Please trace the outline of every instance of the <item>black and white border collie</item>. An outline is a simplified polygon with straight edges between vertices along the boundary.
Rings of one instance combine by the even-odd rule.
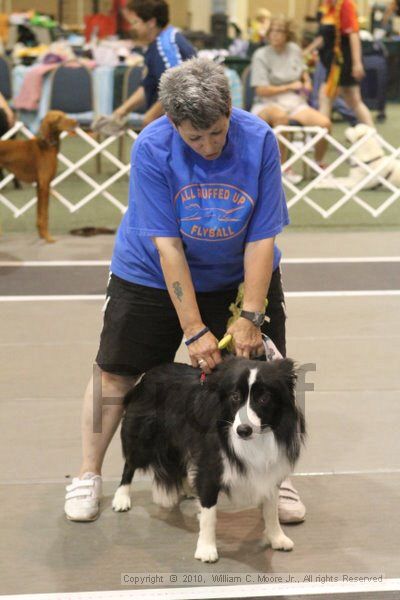
[[[122,424],[121,435],[125,464],[121,482],[113,500],[114,511],[130,510],[130,485],[136,469],[151,469],[154,475],[153,486],[153,500],[166,508],[177,504],[186,479],[197,495],[200,503],[200,528],[195,557],[204,562],[215,562],[218,558],[216,543],[216,505],[220,491],[226,492],[232,499],[246,502],[256,506],[262,504],[265,527],[263,542],[277,550],[292,550],[293,542],[282,531],[278,518],[277,503],[280,484],[291,472],[298,457],[305,432],[304,418],[295,401],[295,388],[296,376],[293,362],[288,358],[266,362],[231,357],[219,365],[204,379],[199,370],[183,364],[167,364],[151,369],[125,397],[126,412]]]

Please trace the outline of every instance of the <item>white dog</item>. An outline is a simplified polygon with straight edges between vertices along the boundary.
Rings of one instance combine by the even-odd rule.
[[[361,189],[367,190],[376,188],[382,183],[379,178],[383,178],[395,186],[400,188],[400,161],[390,156],[386,156],[384,150],[376,136],[373,134],[357,147],[352,156],[359,161],[363,163],[373,171],[379,170],[376,176],[368,179],[363,185]],[[353,160],[350,168],[348,177],[337,177],[330,175],[320,181],[316,187],[327,189],[337,189],[340,185],[350,189],[368,176],[368,171]],[[357,126],[346,129],[345,136],[348,142],[354,144],[376,130],[364,124],[358,124]]]

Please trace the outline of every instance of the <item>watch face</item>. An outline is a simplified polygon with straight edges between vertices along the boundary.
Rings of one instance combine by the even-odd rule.
[[[262,314],[256,314],[253,320],[253,323],[259,327],[264,323],[265,316],[261,313]]]

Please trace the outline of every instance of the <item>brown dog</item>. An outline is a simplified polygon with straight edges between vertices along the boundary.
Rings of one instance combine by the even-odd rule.
[[[37,225],[39,236],[49,242],[55,241],[50,235],[48,229],[48,211],[50,184],[57,171],[57,156],[59,149],[59,139],[61,131],[71,131],[76,127],[77,123],[74,119],[68,118],[64,112],[55,110],[50,110],[42,121],[38,136],[29,140],[8,140],[0,141],[0,168],[3,167],[15,175],[16,179],[29,183],[37,183]]]

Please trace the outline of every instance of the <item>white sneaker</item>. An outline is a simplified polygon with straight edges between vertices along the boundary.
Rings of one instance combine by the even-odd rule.
[[[305,519],[306,513],[306,509],[300,498],[298,491],[293,486],[289,478],[282,482],[279,490],[278,509],[278,515],[280,523],[284,524],[293,523],[302,523]]]
[[[100,500],[102,493],[102,479],[100,475],[96,475],[90,472],[86,472],[81,478],[73,478],[72,483],[66,487],[65,507],[64,508],[67,519],[74,521],[93,521],[98,517]]]
[[[295,185],[301,182],[303,179],[302,175],[301,175],[297,173],[291,168],[287,168],[283,173],[284,178],[286,178],[291,184]]]

